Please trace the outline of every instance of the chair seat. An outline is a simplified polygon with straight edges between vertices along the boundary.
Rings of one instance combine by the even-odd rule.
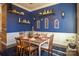
[[[47,50],[48,50],[48,43],[46,43],[42,45],[41,48]]]
[[[28,46],[23,45],[25,46],[17,45],[18,48],[24,48]]]
[[[32,52],[33,51],[37,50],[37,47],[33,46],[30,46],[30,47],[26,47],[25,50],[28,51]],[[30,48],[30,50],[28,49]]]
[[[24,48],[25,47],[19,45],[16,47],[20,48]]]

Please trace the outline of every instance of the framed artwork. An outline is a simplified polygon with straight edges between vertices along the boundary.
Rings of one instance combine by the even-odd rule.
[[[36,28],[39,29],[40,29],[40,20],[37,20],[36,23]]]
[[[48,29],[49,25],[49,19],[47,18],[44,19],[45,25],[45,29]]]
[[[54,21],[54,29],[59,29],[59,21],[60,20],[56,19]]]

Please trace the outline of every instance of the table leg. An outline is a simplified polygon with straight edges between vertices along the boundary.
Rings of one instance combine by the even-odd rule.
[[[41,45],[45,43],[46,41],[47,43],[47,40],[43,42],[39,45],[39,56],[41,56]]]
[[[39,56],[41,56],[41,46],[39,44]]]

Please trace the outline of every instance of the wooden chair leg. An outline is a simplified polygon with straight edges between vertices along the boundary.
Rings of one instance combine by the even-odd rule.
[[[52,52],[50,50],[50,56],[52,56]]]
[[[24,55],[29,55],[29,52],[25,51],[24,50]]]
[[[16,55],[20,55],[19,54],[20,49],[17,47],[16,48]]]
[[[49,50],[48,52],[48,56],[50,56]]]
[[[21,48],[20,53],[21,51],[20,55],[23,56],[23,48]]]
[[[23,48],[23,52],[22,50],[23,53],[23,57],[25,54],[25,50]]]
[[[48,56],[52,56],[52,51],[48,51]]]
[[[37,49],[35,52],[35,56],[37,56]]]
[[[21,55],[21,51],[20,53],[21,49],[19,47],[18,50],[18,54]]]
[[[37,55],[37,51],[38,50],[34,51],[32,55],[35,56]]]
[[[31,56],[31,52],[29,50],[29,56]]]

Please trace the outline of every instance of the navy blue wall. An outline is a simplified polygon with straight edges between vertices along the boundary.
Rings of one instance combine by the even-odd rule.
[[[51,9],[55,10],[55,14],[48,15],[46,16],[41,16],[43,17],[39,16],[35,16],[36,20],[40,20],[43,19],[43,21],[41,21],[41,25],[40,29],[35,28],[35,31],[40,31],[53,32],[62,32],[75,33],[76,31],[76,4],[72,3],[74,4],[68,3],[70,4],[66,3],[62,3],[64,4],[56,4],[58,5],[48,7],[35,11],[31,12],[34,14],[36,14],[40,12],[45,9],[46,10]],[[59,19],[60,24],[60,28],[58,29],[54,29],[54,25],[52,24],[55,22],[52,22],[56,19]],[[49,24],[50,22],[49,27],[48,29],[45,29],[44,24],[44,19],[45,17],[49,18]],[[61,16],[61,12],[64,11],[65,15],[64,17]],[[34,24],[35,26],[35,23]]]
[[[31,28],[32,24],[20,24],[18,21],[19,18],[23,19],[27,19],[31,21],[29,22],[32,22],[32,17],[30,13],[30,12],[27,11],[16,6],[12,5],[12,8],[14,8],[18,11],[24,12],[26,14],[24,15],[19,15],[12,13],[8,12],[7,21],[7,32],[14,32],[27,31],[31,31]]]
[[[8,12],[7,21],[7,32],[12,32],[27,31],[31,31],[33,25],[34,27],[36,24],[35,25],[35,20],[32,19],[36,18],[36,20],[40,20],[43,19],[43,21],[41,21],[41,25],[40,29],[35,28],[35,31],[39,31],[52,32],[65,32],[72,33],[76,33],[76,4],[72,3],[74,4],[68,3],[70,4],[64,3],[62,4],[58,4],[54,6],[51,6],[44,8],[31,12],[29,12],[18,7],[14,6],[13,7],[19,11],[22,11],[26,14],[22,16],[23,15],[18,15],[11,13]],[[55,14],[53,14],[45,16],[38,16],[33,14],[36,14],[41,11],[45,9],[46,11],[47,9],[51,9],[55,10]],[[18,21],[19,18],[28,19],[30,20],[31,24],[19,24]],[[54,25],[53,24],[55,19],[59,19],[60,23],[60,28],[58,29],[54,29]],[[44,20],[46,17],[49,18],[49,28],[47,29],[45,29],[44,24]],[[64,17],[61,16],[61,12],[64,11],[65,15]]]

